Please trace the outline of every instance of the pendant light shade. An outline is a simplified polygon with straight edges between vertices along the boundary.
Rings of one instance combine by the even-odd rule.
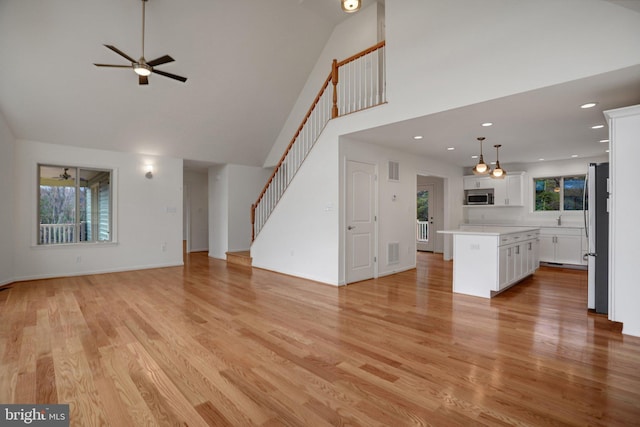
[[[490,173],[491,171],[490,167],[484,162],[482,151],[482,142],[484,141],[485,137],[478,137],[477,139],[480,143],[480,153],[479,160],[475,167],[472,170],[474,174],[479,175],[486,175]]]
[[[341,7],[343,11],[347,13],[351,13],[355,12],[359,10],[361,6],[361,0],[341,0]]]
[[[496,149],[496,165],[490,176],[495,179],[504,179],[506,172],[504,169],[502,169],[499,162],[498,151],[501,146],[500,144],[493,145]]]

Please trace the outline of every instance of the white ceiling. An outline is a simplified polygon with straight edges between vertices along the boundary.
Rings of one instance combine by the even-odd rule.
[[[59,0],[47,2],[0,0],[0,109],[16,138],[77,146],[172,156],[191,160],[190,164],[230,163],[262,165],[334,26],[349,16],[341,12],[338,0],[148,0],[145,54],[147,61],[168,53],[177,61],[157,67],[164,71],[188,77],[186,84],[151,74],[149,86],[138,86],[137,77],[131,70],[98,68],[92,63],[126,64],[125,60],[101,45],[112,44],[136,59],[141,53],[141,2],[137,0]],[[463,167],[474,164],[470,156],[478,151],[476,136],[487,136],[484,150],[487,160],[494,158],[493,144],[503,144],[500,154],[501,163],[559,159],[572,155],[591,156],[604,153],[604,146],[596,141],[606,138],[607,130],[593,131],[588,126],[603,121],[602,110],[640,103],[640,71],[638,67],[433,115],[359,133],[352,137],[441,158]],[[639,13],[638,0],[607,0]],[[591,100],[600,103],[592,110],[579,110],[578,105]],[[496,123],[490,128],[479,127],[484,120]],[[420,142],[412,139],[417,133],[425,136]],[[364,0],[364,8],[376,0]]]

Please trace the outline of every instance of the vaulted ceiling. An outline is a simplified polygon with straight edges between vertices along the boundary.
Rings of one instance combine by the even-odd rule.
[[[102,45],[111,44],[136,59],[141,55],[142,2],[138,0],[61,0],[40,2],[0,0],[0,109],[16,138],[68,145],[165,155],[211,162],[262,165],[317,59],[335,25],[347,17],[337,0],[186,0],[182,1],[150,0],[146,3],[145,57],[148,61],[169,53],[176,61],[157,67],[163,71],[188,77],[185,84],[152,73],[148,86],[139,86],[133,70],[95,67],[92,63],[127,64],[126,60]]]
[[[158,67],[163,71],[189,77],[185,84],[152,73],[148,86],[139,86],[133,70],[95,67],[93,63],[127,64],[126,60],[102,45],[111,44],[137,59],[141,54],[142,1],[138,0],[60,0],[44,2],[0,0],[0,109],[16,138],[76,146],[172,156],[199,162],[262,165],[334,27],[349,16],[341,12],[338,0],[149,0],[146,4],[145,57],[149,60],[169,53],[176,61]],[[493,155],[492,144],[502,143],[501,163],[535,161],[541,157],[556,159],[603,154],[606,147],[597,142],[606,138],[607,128],[594,133],[586,124],[603,121],[602,110],[640,102],[640,71],[638,67],[479,104],[358,133],[355,138],[442,159],[458,166],[471,166],[478,147],[472,135],[486,135],[485,153]],[[633,13],[640,13],[639,0],[604,0]],[[580,111],[576,106],[587,101],[600,102],[594,110]],[[493,128],[474,128],[484,121],[496,122]],[[428,137],[420,142],[411,137],[425,133],[429,129]],[[376,0],[364,0],[364,8]]]

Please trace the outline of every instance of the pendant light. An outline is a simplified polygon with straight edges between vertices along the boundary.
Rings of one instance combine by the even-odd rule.
[[[357,12],[360,9],[361,5],[361,1],[359,0],[341,0],[341,7],[344,12],[349,13]]]
[[[498,179],[504,179],[506,172],[505,170],[501,168],[499,161],[498,155],[498,151],[501,146],[500,144],[493,145],[496,149],[496,165],[492,172],[490,173],[491,178]]]
[[[491,171],[490,167],[484,162],[482,151],[482,143],[485,139],[485,137],[478,137],[477,139],[480,143],[480,154],[478,163],[472,170],[474,174],[479,175],[485,175],[490,173]]]

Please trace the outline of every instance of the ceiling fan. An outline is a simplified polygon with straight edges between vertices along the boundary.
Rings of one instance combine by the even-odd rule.
[[[53,177],[53,179],[66,180],[67,180],[74,177],[68,173],[69,168],[64,168],[64,172],[55,177]]]
[[[157,66],[175,61],[172,57],[168,55],[163,56],[150,61],[146,61],[144,54],[145,17],[145,4],[147,0],[142,0],[142,56],[137,60],[133,59],[133,58],[112,45],[103,45],[131,62],[131,65],[98,64],[96,63],[93,64],[99,67],[126,68],[131,68],[138,75],[139,85],[148,85],[148,77],[151,73],[155,73],[167,77],[183,82],[186,82],[187,78],[155,69]]]

